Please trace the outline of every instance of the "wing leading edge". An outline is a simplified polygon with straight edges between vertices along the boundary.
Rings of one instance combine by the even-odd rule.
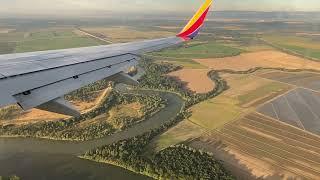
[[[203,24],[211,4],[213,0],[206,0],[193,18],[189,22],[182,32],[175,37],[171,37],[159,39],[128,43],[116,44],[101,46],[68,49],[36,52],[0,55],[0,108],[8,105],[18,103],[22,109],[27,110],[35,108],[72,116],[77,116],[81,114],[68,102],[63,99],[64,95],[91,83],[98,81],[107,77],[111,80],[128,84],[136,85],[138,83],[125,73],[131,67],[137,64],[141,54],[158,50],[179,44],[186,40],[193,39],[198,33],[200,28]]]

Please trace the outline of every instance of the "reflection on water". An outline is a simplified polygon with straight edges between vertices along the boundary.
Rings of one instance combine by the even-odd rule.
[[[176,116],[183,106],[183,102],[181,98],[174,94],[168,93],[160,93],[161,97],[167,100],[168,104],[166,107],[147,120],[133,127],[126,130],[104,138],[83,142],[69,142],[45,140],[30,138],[0,138],[0,175],[10,175],[15,174],[25,179],[29,179],[33,180],[38,179],[48,180],[75,179],[79,180],[86,179],[108,179],[115,180],[128,179],[132,180],[141,179],[148,179],[148,178],[125,170],[121,168],[105,164],[101,164],[77,158],[78,155],[89,149],[103,145],[110,144],[114,142],[136,136],[153,129],[157,128],[167,121]],[[150,91],[143,91],[143,94],[153,94],[156,92]]]
[[[60,180],[64,179],[71,180],[85,180],[89,179],[96,180],[140,180],[149,179],[149,178],[139,175],[121,168],[102,163],[98,163],[80,159],[75,156],[67,155],[56,154],[40,153],[32,153],[28,152],[20,153],[16,153],[12,152],[12,153],[1,154],[0,159],[0,174],[5,175],[9,175],[16,174],[24,180]]]

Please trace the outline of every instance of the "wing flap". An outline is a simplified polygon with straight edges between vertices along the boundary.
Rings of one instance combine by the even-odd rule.
[[[5,79],[0,80],[0,84],[1,90],[5,90],[11,93],[12,96],[26,91],[31,90],[51,84],[60,81],[79,75],[83,74],[103,68],[110,67],[114,65],[128,61],[133,61],[139,57],[129,54],[125,55],[119,56],[93,61],[66,66],[58,68],[50,69],[33,73],[12,77]]]
[[[38,89],[29,90],[28,93],[21,93],[14,96],[20,105],[24,110],[28,110],[32,108],[40,106],[40,105],[55,99],[73,91],[82,87],[89,84],[105,78],[105,77],[109,77],[119,73],[125,71],[132,66],[136,65],[137,61],[127,62],[127,61],[122,63],[115,65],[110,68],[108,67],[102,68],[98,70],[93,71],[74,77],[73,77],[60,81],[37,88]]]
[[[77,117],[81,115],[79,111],[74,107],[73,106],[72,104],[67,101],[62,97],[55,99],[51,101],[45,103],[37,107],[37,109],[39,109],[47,111],[56,113],[61,114]]]
[[[14,97],[10,95],[10,93],[5,92],[1,92],[0,95],[0,100],[1,98],[0,103],[0,107],[6,106],[8,105],[17,103],[17,101]]]

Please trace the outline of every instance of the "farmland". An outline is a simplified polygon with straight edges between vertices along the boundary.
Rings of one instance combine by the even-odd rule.
[[[128,42],[135,40],[144,39],[150,39],[161,38],[170,36],[174,36],[176,34],[163,30],[165,31],[160,31],[152,30],[147,33],[138,29],[133,27],[121,26],[116,26],[112,27],[89,27],[81,28],[84,30],[91,33],[99,35],[113,42],[113,43]]]
[[[260,110],[260,112],[269,116],[297,127],[310,132],[320,135],[320,125],[319,112],[318,108],[320,104],[319,102],[320,94],[304,89],[299,88],[293,90],[286,94],[263,106]]]
[[[242,51],[242,50],[217,43],[213,42],[204,42],[194,43],[194,42],[191,44],[185,44],[185,46],[177,49],[175,48],[170,49],[161,51],[161,52],[152,53],[153,55],[158,56],[174,58],[183,58],[187,59],[204,58],[216,58],[221,57],[234,56],[239,55]]]
[[[291,84],[295,86],[301,87],[315,91],[319,91],[320,90],[320,86],[318,82],[319,82],[320,78],[320,74],[316,72],[307,72],[309,71],[301,72],[288,72],[270,71],[266,71],[264,72],[263,72],[256,74],[257,76],[275,81],[277,81],[282,82],[287,84]]]
[[[209,129],[215,129],[221,127],[225,124],[231,121],[235,120],[245,113],[252,111],[261,104],[276,96],[277,94],[285,92],[289,90],[290,86],[284,84],[278,83],[252,76],[248,75],[237,75],[223,74],[222,77],[227,81],[230,88],[221,95],[215,98],[201,103],[191,108],[192,116],[188,119],[196,124]]]
[[[224,127],[224,125],[237,120],[246,114],[255,111],[255,109],[267,101],[290,90],[291,86],[280,82],[276,82],[247,74],[237,74],[221,73],[221,77],[227,81],[229,88],[221,95],[212,99],[207,100],[196,105],[190,108],[192,115],[187,119],[185,123],[176,126],[153,141],[153,146],[160,147],[165,147],[173,143],[180,143],[190,139],[198,137],[203,131],[203,129],[216,130]]]
[[[319,62],[311,61],[309,57],[318,58],[320,46],[316,43],[318,38],[315,31],[305,35],[303,28],[310,27],[308,23],[295,25],[291,22],[255,21],[250,22],[233,19],[220,21],[210,20],[197,39],[179,46],[147,54],[148,60],[154,60],[155,64],[152,69],[158,72],[152,75],[148,74],[148,82],[142,82],[142,87],[177,92],[184,95],[188,109],[178,116],[185,119],[149,141],[141,140],[146,147],[136,144],[139,139],[133,138],[131,143],[144,152],[133,158],[145,157],[154,158],[148,155],[168,153],[177,148],[176,144],[188,145],[200,152],[211,152],[214,158],[224,161],[224,166],[240,179],[255,179],[259,177],[267,179],[317,179],[320,175],[320,138],[313,133],[318,133],[320,117],[317,109],[320,105],[319,95],[320,85],[320,75],[314,71],[303,71],[299,69],[309,69],[320,70]],[[35,27],[22,29],[16,28],[0,28],[0,54],[20,52],[88,46],[174,36],[181,28],[177,24],[185,21],[166,21],[143,22],[130,26],[125,23],[93,23],[89,25],[78,23],[69,26],[41,28]],[[14,124],[24,128],[12,130],[33,137],[50,137],[67,140],[85,140],[103,137],[144,121],[144,106],[142,102],[132,101],[106,106],[99,110],[99,114],[89,114],[88,118],[72,123],[64,116],[37,110],[23,112],[15,106],[0,110],[0,117],[7,117],[0,124]],[[66,97],[85,114],[96,107],[104,98],[102,90],[87,89],[88,93],[77,92]],[[156,119],[156,125],[146,122],[146,127],[130,131],[136,135],[148,128],[157,126],[165,121],[171,121],[171,117],[158,115]],[[223,94],[213,92],[208,100],[206,94],[218,87],[219,83],[223,84]],[[134,149],[121,149],[121,143],[115,142],[120,148],[120,152],[126,154]],[[91,33],[100,38],[96,39],[79,30]],[[257,67],[282,69],[271,69],[251,70]],[[119,138],[129,137],[124,130]],[[289,53],[283,49],[297,52],[299,56]],[[208,73],[215,74],[217,78],[208,77]],[[165,156],[170,160],[174,154],[169,154]],[[171,105],[164,110],[170,111]],[[171,69],[180,69],[172,73]],[[283,34],[276,34],[284,29]],[[149,95],[140,99],[145,100]],[[171,73],[165,75],[163,71]],[[173,81],[167,77],[174,77]],[[276,108],[276,114],[272,108]],[[293,71],[287,69],[298,69]]]
[[[214,84],[208,76],[208,70],[204,69],[183,69],[167,74],[170,76],[179,80],[180,81],[184,82],[186,84],[186,88],[197,93],[206,93],[210,91],[214,88]]]
[[[151,153],[158,152],[170,146],[174,145],[200,137],[205,131],[204,129],[197,125],[189,121],[183,121],[181,122],[164,133],[154,138],[151,143],[147,146],[147,153]]]
[[[225,92],[225,96],[231,97],[238,101],[238,105],[245,108],[247,107],[251,107],[255,108],[261,104],[281,94],[286,92],[291,89],[291,86],[280,82],[274,82],[270,80],[258,77],[251,74],[230,74],[226,73],[221,76],[227,80],[228,84],[231,88]]]
[[[233,123],[227,125],[216,131],[208,133],[202,137],[191,142],[191,146],[198,148],[214,153],[216,157],[221,158],[230,169],[237,169],[238,177],[247,178],[256,178],[261,177],[265,178],[284,179],[297,177],[309,179],[316,179],[320,174],[320,166],[319,161],[320,155],[318,154],[320,138],[299,130],[295,128],[258,114],[254,113],[248,115]]]
[[[262,73],[258,73],[257,76],[272,80],[276,82],[282,82],[287,84],[291,84],[297,88],[277,98],[261,107],[260,107],[258,111],[266,115],[294,126],[299,128],[319,135],[320,116],[318,112],[319,102],[319,78],[320,78],[318,73],[310,72],[302,72],[296,73],[273,71],[267,71]]]
[[[240,55],[232,57],[218,58],[201,59],[197,58],[195,61],[203,65],[211,68],[217,70],[226,69],[238,71],[243,71],[257,67],[281,68],[292,69],[313,69],[320,70],[320,65],[316,62],[298,57],[280,52],[278,51],[271,50],[267,51],[262,51],[246,53],[243,53]]]
[[[0,54],[12,53],[16,53],[34,51],[50,50],[67,48],[71,48],[89,46],[101,45],[106,43],[89,37],[77,35],[72,28],[68,29],[56,28],[42,29],[31,30],[27,32],[20,32],[12,31],[5,34],[0,34]]]
[[[79,36],[72,32],[73,31],[69,29],[63,30],[65,29],[59,30],[61,29],[55,30],[56,29],[53,30],[47,30],[36,32],[29,32],[31,33],[25,35],[25,38],[24,38],[18,42],[17,41],[16,47],[14,52],[19,52],[36,51],[47,50],[60,49],[78,47],[89,46],[100,45],[104,43],[91,38],[83,36]]]
[[[265,35],[264,37],[263,35],[263,40],[274,45],[274,46],[284,50],[284,51],[293,52],[301,55],[307,57],[314,58],[315,60],[319,60],[320,58],[320,47],[316,40],[312,39],[312,37],[300,36],[296,36],[290,35],[292,36],[280,35]],[[301,34],[305,36],[305,33]]]
[[[223,45],[222,43],[203,41],[199,40],[192,42],[186,43],[178,47],[171,48],[157,52],[146,54],[150,57],[158,61],[164,61],[178,65],[180,65],[185,68],[190,69],[208,69],[207,66],[201,64],[201,63],[194,61],[195,58],[209,58],[222,57],[239,55],[243,50],[229,46]]]

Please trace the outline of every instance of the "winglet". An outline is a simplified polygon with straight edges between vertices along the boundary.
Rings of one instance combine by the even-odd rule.
[[[200,30],[203,25],[210,8],[212,4],[212,0],[206,0],[205,2],[196,13],[184,28],[177,36],[180,37],[185,40],[189,40],[195,38],[193,37],[197,36]]]

